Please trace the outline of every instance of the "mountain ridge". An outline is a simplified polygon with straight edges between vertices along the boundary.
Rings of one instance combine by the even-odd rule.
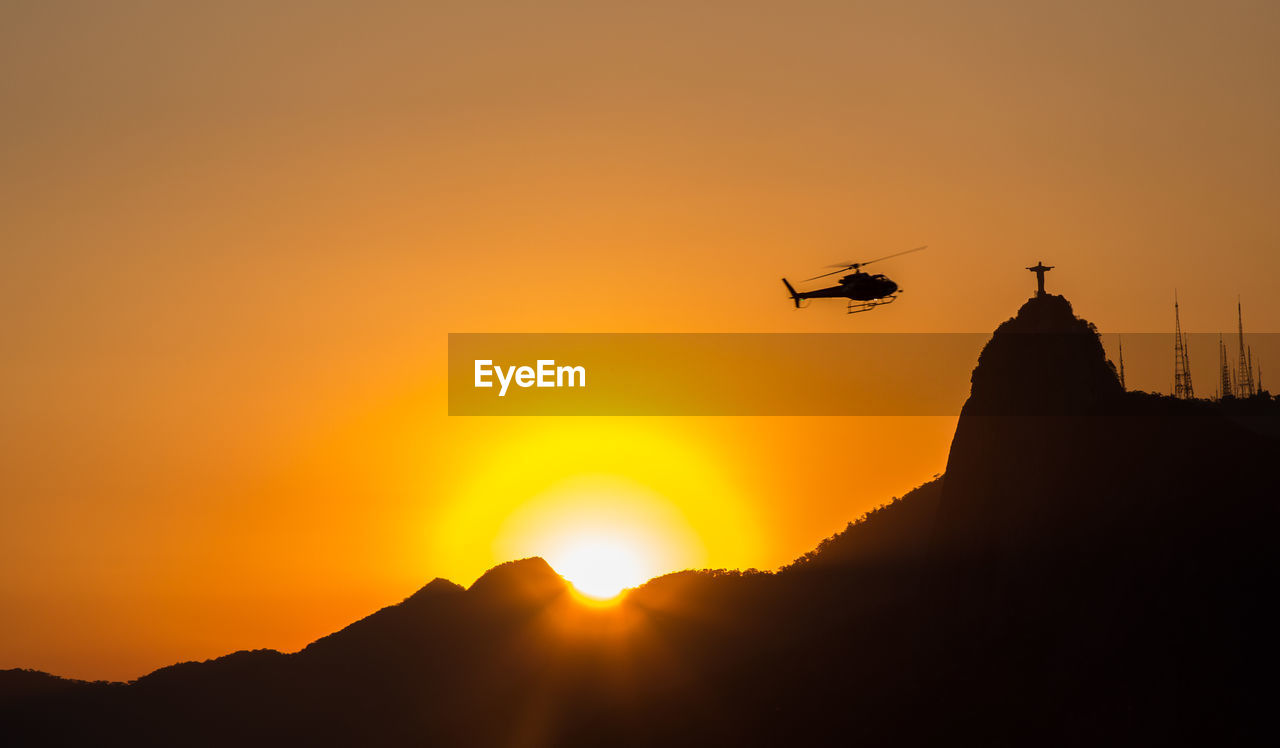
[[[28,672],[0,677],[0,714],[35,742],[77,743],[91,729],[161,744],[179,734],[190,744],[238,742],[512,744],[743,745],[860,740],[920,744],[980,736],[988,742],[1180,742],[1189,738],[1244,739],[1264,734],[1266,705],[1246,684],[1264,653],[1270,624],[1258,595],[1273,577],[1275,511],[1276,401],[1192,403],[1122,390],[1095,331],[1062,296],[1034,296],[994,332],[975,366],[944,474],[866,515],[777,572],[691,570],[660,576],[633,590],[615,608],[585,611],[566,594],[567,584],[540,558],[495,566],[467,589],[442,579],[289,655],[263,649],[162,668],[128,685],[58,683]]]

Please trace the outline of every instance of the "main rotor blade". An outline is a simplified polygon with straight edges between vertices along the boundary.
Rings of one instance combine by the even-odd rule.
[[[805,279],[803,282],[814,280],[825,277],[837,274],[853,267],[852,265],[847,265],[845,266],[840,266],[840,269],[827,273],[822,274],[814,277]]]
[[[927,245],[911,249],[902,251],[872,260],[860,263],[858,264],[862,266],[883,260],[922,250],[927,248]]]
[[[868,264],[922,250],[927,249],[927,245],[895,253],[872,260],[864,262],[829,265],[826,267],[838,268],[831,272],[809,278],[801,282],[805,282],[837,274],[847,270],[859,268]]]

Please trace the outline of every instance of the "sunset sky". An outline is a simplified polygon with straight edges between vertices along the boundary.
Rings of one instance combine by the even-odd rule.
[[[536,554],[568,566],[604,537],[636,549],[640,576],[691,566],[777,568],[864,512],[943,471],[955,418],[452,418],[446,415],[446,339],[449,332],[990,332],[1035,290],[1028,264],[1056,265],[1046,282],[1105,333],[1170,331],[1175,287],[1185,330],[1233,331],[1238,293],[1251,331],[1278,330],[1280,262],[1280,5],[1273,2],[548,2],[156,2],[0,2],[0,477],[0,668],[31,667],[83,678],[131,679],[165,664],[265,646],[291,651],[443,576],[466,585],[501,560]],[[794,312],[778,279],[928,243],[931,249],[876,266],[907,289],[894,306],[851,318],[838,302]]]

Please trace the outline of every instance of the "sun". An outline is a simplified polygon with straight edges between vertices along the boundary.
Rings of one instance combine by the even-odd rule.
[[[625,589],[637,586],[646,581],[649,575],[646,569],[650,564],[646,563],[638,549],[622,538],[599,535],[569,539],[560,547],[549,550],[545,557],[548,563],[582,595],[592,600],[603,601],[615,598]]]
[[[509,434],[493,436],[494,423],[485,426],[485,449],[455,454],[463,480],[445,491],[451,499],[433,516],[423,503],[422,525],[431,529],[421,565],[449,573],[466,583],[497,564],[514,559],[541,557],[573,584],[582,600],[642,584],[652,578],[683,569],[704,567],[714,559],[718,566],[745,565],[761,548],[759,529],[743,501],[746,489],[727,476],[722,455],[689,435],[692,424],[679,429],[643,419],[604,420],[549,417],[545,419],[511,419]]]
[[[592,474],[575,476],[557,481],[509,512],[501,524],[493,545],[496,558],[541,557],[567,581],[582,601],[597,602],[614,599],[624,589],[640,586],[653,577],[686,568],[697,568],[705,564],[705,550],[698,534],[690,525],[685,514],[664,495],[640,483],[613,475]]]

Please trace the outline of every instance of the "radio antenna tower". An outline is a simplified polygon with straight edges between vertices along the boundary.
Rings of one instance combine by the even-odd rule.
[[[1237,397],[1243,398],[1252,397],[1255,393],[1250,356],[1244,343],[1241,304],[1238,297],[1238,324],[1239,346],[1239,357],[1236,376]]]
[[[1232,385],[1231,372],[1228,363],[1227,349],[1220,333],[1219,348],[1220,346],[1220,381],[1219,398],[1234,397],[1234,390]]]
[[[1180,314],[1176,291],[1175,292],[1175,335],[1174,366],[1174,381],[1173,394],[1175,398],[1184,399],[1194,399],[1194,391],[1189,363],[1189,356],[1185,336],[1180,327]]]
[[[1125,374],[1123,356],[1123,352],[1122,337],[1118,336],[1119,381],[1123,390],[1127,390],[1125,379]]]

